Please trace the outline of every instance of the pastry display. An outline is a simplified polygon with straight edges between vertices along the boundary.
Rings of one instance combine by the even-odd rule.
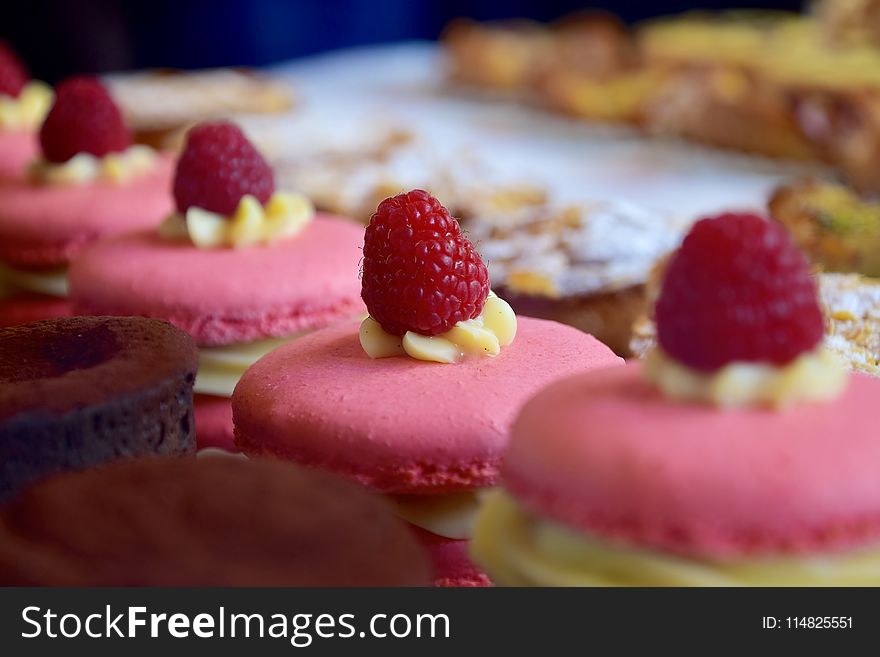
[[[275,456],[341,474],[389,497],[398,513],[417,527],[433,553],[438,585],[487,585],[488,579],[465,558],[473,511],[485,490],[495,485],[509,427],[521,403],[542,386],[572,372],[621,363],[611,350],[589,335],[553,322],[516,316],[506,302],[490,292],[487,268],[445,207],[424,191],[416,190],[384,200],[372,218],[364,242],[362,293],[370,316],[360,324],[350,322],[318,331],[277,349],[254,364],[241,379],[232,398],[237,446],[248,456]]]
[[[627,123],[647,133],[683,138],[722,148],[793,159],[826,162],[838,168],[860,189],[877,192],[880,145],[880,50],[876,38],[876,10],[867,2],[820,1],[811,15],[763,11],[710,13],[698,12],[652,20],[627,30],[606,16],[589,15],[567,26],[565,22],[515,31],[504,25],[456,24],[447,31],[444,46],[452,63],[450,77],[454,82],[492,89],[500,86],[531,90],[531,94],[518,94],[555,110],[589,120]],[[571,52],[592,53],[592,57],[571,57]]]
[[[106,80],[133,131],[138,142],[162,148],[180,146],[182,132],[198,122],[217,119],[233,119],[243,115],[277,114],[289,110],[294,104],[294,95],[290,87],[255,71],[246,69],[217,69],[197,71],[155,70],[108,76]]]
[[[553,57],[553,36],[550,30],[539,23],[525,20],[483,24],[467,19],[457,19],[444,30],[443,40],[448,56],[451,78],[461,84],[502,94],[521,97],[526,96]]]
[[[348,220],[315,213],[310,203],[299,195],[275,189],[272,169],[233,123],[215,122],[196,125],[189,133],[186,146],[177,163],[173,187],[174,208],[162,225],[104,240],[79,254],[70,267],[71,296],[76,312],[88,314],[139,315],[166,319],[191,335],[200,347],[200,370],[195,384],[197,423],[203,410],[206,417],[198,433],[200,446],[232,447],[232,426],[227,402],[241,373],[258,358],[285,341],[331,323],[363,314],[357,275],[363,229]],[[201,394],[225,398],[202,400]]]
[[[77,77],[62,81],[57,88],[54,102],[39,132],[40,150],[29,164],[26,177],[0,185],[0,280],[7,289],[8,298],[0,299],[0,316],[9,317],[21,314],[35,318],[48,318],[70,314],[70,309],[58,300],[68,296],[66,269],[70,259],[85,247],[100,239],[134,230],[158,225],[171,208],[167,190],[170,184],[171,164],[169,159],[147,147],[133,145],[130,132],[108,91],[95,78]]]
[[[427,558],[405,527],[382,503],[345,481],[280,462],[243,460],[216,456],[202,459],[137,459],[99,469],[53,477],[31,488],[0,510],[0,584],[7,586],[421,586],[430,582]]]
[[[878,581],[872,561],[880,533],[873,521],[880,503],[874,467],[880,452],[870,417],[880,388],[878,379],[847,373],[822,344],[822,314],[807,263],[780,226],[753,215],[729,214],[697,222],[667,266],[656,307],[658,341],[645,362],[580,374],[547,387],[525,405],[514,425],[502,475],[505,490],[490,495],[479,515],[472,550],[477,561],[501,584],[582,586],[871,585]]]
[[[20,13],[4,28],[34,72],[0,39],[0,586],[135,587],[880,586],[873,559],[880,537],[880,451],[874,415],[880,374],[880,1],[816,0],[799,13],[752,9],[655,16],[658,7],[584,11],[551,20],[554,8],[522,7],[532,19],[455,19],[433,42],[384,43],[417,16],[378,12],[375,36],[354,50],[329,52],[367,19],[359,14],[330,35],[312,11],[186,12],[169,23],[126,11],[76,15],[76,39],[57,18]],[[283,619],[309,617],[315,640],[327,615],[304,609]],[[437,623],[446,614],[413,615],[413,632]]]
[[[195,454],[192,389],[197,363],[197,350],[189,337],[165,322],[136,318],[83,317],[48,320],[0,330],[0,499],[6,499],[27,484],[56,472],[83,469],[118,459],[140,456],[179,456]]]

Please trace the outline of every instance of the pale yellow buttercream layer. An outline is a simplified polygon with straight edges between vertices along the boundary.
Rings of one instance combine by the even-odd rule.
[[[391,495],[387,496],[396,514],[408,522],[432,533],[446,538],[463,540],[471,538],[479,508],[486,495],[493,489],[479,489],[475,490],[433,495]]]
[[[61,268],[43,271],[28,271],[16,269],[0,263],[0,288],[4,288],[10,293],[17,291],[26,291],[64,298],[68,296],[69,288],[66,268]]]
[[[521,586],[880,586],[880,545],[865,550],[830,555],[765,557],[752,559],[722,560],[694,559],[651,550],[609,543],[533,516],[502,490],[488,495],[478,515],[471,547],[472,558],[500,585]]]
[[[236,384],[246,370],[258,360],[276,348],[292,340],[305,335],[311,331],[304,331],[282,338],[270,338],[249,342],[217,347],[205,347],[199,349],[199,367],[194,386],[194,392],[225,397],[231,397]]]
[[[801,355],[788,364],[781,366],[764,363],[734,362],[714,372],[706,373],[691,369],[668,356],[658,345],[646,355],[644,370],[646,378],[657,386],[668,398],[686,401],[698,401],[729,408],[749,406],[788,407],[797,403],[827,401],[837,398],[845,388],[848,376],[845,367],[838,357],[823,346]]]

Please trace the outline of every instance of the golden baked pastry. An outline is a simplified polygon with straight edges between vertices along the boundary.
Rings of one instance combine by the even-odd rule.
[[[828,271],[851,272],[880,277],[880,201],[862,197],[845,185],[814,180],[805,180],[779,187],[772,195],[768,204],[770,215],[788,228],[799,247],[819,266]]]
[[[198,71],[154,70],[108,76],[107,81],[115,98],[140,142],[163,147],[169,134],[202,120],[229,117],[239,114],[264,114],[284,112],[294,105],[294,92],[288,85],[246,69],[212,69]]]

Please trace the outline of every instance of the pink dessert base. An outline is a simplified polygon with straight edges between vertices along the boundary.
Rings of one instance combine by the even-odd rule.
[[[233,428],[231,402],[229,398],[210,395],[196,394],[194,398],[194,411],[196,427],[197,449],[212,448],[218,448],[232,452],[238,452],[233,439]]]
[[[0,131],[0,185],[12,182],[20,182],[24,180],[27,168],[37,155],[38,151],[37,135],[33,132],[15,131]]]
[[[33,293],[15,293],[11,296],[0,298],[0,328],[5,328],[42,320],[70,316],[72,312],[70,303],[67,299]]]
[[[471,357],[453,365],[422,361],[405,356],[371,360],[359,343],[357,322],[348,322],[318,331],[278,348],[253,365],[240,380],[232,399],[237,444],[244,453],[283,458],[338,473],[382,493],[441,493],[495,485],[510,426],[522,403],[548,383],[581,370],[623,363],[610,349],[588,334],[554,322],[520,316],[515,341],[495,357]]]
[[[139,315],[168,320],[191,335],[202,346],[223,345],[269,337],[281,337],[358,316],[364,312],[358,275],[364,228],[339,217],[319,216],[295,237],[273,245],[245,248],[200,249],[187,242],[163,239],[154,231],[142,231],[102,241],[82,253],[70,267],[71,298],[78,314]]]
[[[163,156],[158,159],[155,171],[125,183],[92,183],[57,185],[43,185],[27,182],[0,185],[0,258],[14,267],[26,269],[62,266],[88,245],[100,239],[134,230],[157,226],[174,209],[170,190],[172,167],[171,159]]]
[[[533,398],[523,409],[512,430],[503,473],[506,488],[535,513],[606,539],[694,556],[723,557],[743,555],[831,552],[880,542],[880,448],[875,409],[880,396],[880,379],[851,374],[846,392],[831,402],[802,404],[781,411],[754,407],[723,411],[707,404],[672,402],[644,379],[640,362],[621,367],[587,373],[555,383]]]
[[[414,525],[410,525],[416,536],[429,553],[434,570],[434,585],[438,587],[489,587],[493,585],[487,574],[471,562],[468,551],[470,541],[445,538],[432,533]]]

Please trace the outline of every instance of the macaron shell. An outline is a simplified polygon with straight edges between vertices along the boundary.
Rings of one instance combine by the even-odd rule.
[[[57,297],[32,293],[15,293],[7,297],[0,297],[0,328],[15,326],[39,320],[70,316],[72,314],[70,302],[66,299]]]
[[[36,157],[38,153],[37,133],[26,131],[0,131],[0,184],[22,180],[28,166]]]
[[[194,394],[194,411],[196,430],[196,440],[198,449],[211,448],[219,448],[231,452],[237,452],[234,442],[231,402],[229,398],[210,395]]]
[[[416,526],[410,525],[417,538],[430,556],[434,572],[434,585],[438,587],[487,587],[493,585],[488,575],[484,572],[470,560],[469,551],[470,540],[452,539],[439,536]]]
[[[631,362],[624,367],[581,374],[548,387],[526,405],[515,423],[503,474],[506,486],[523,504],[537,514],[580,529],[598,537],[685,554],[709,557],[836,550],[880,539],[880,445],[875,408],[880,395],[880,380],[853,374],[844,395],[830,403],[801,405],[782,411],[755,408],[723,411],[707,406],[669,401],[643,379],[641,364]]]
[[[237,446],[247,454],[268,454],[337,472],[382,492],[435,493],[494,486],[510,425],[523,402],[551,381],[587,369],[622,363],[621,359],[593,337],[555,322],[520,317],[516,339],[496,357],[475,357],[453,364],[426,362],[403,356],[373,360],[365,354],[358,340],[358,323],[349,322],[315,332],[275,350],[253,365],[241,379],[232,398]]]
[[[96,182],[60,185],[42,185],[31,183],[0,185],[0,259],[16,267],[27,268],[64,265],[83,248],[99,239],[130,231],[156,226],[174,209],[170,191],[173,164],[170,158],[163,156],[157,159],[156,169],[152,172],[123,183]]]
[[[72,264],[69,275],[74,309],[85,314],[142,315],[166,319],[189,333],[203,346],[230,344],[268,337],[281,337],[363,313],[358,274],[364,228],[339,217],[319,216],[296,236],[276,244],[239,249],[200,249],[187,242],[163,239],[154,231],[144,231],[106,240],[85,251]]]

